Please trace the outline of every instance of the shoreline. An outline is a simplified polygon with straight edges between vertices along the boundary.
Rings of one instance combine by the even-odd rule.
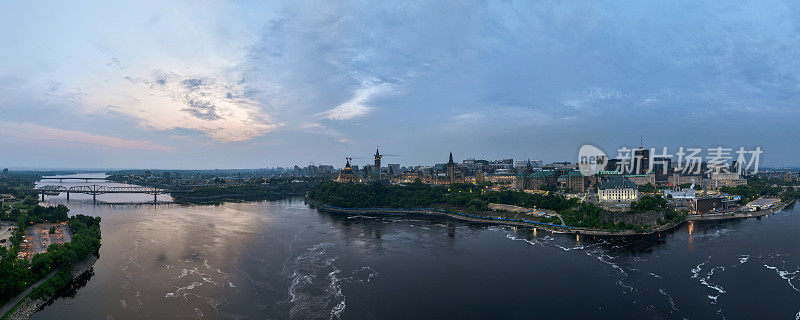
[[[318,203],[304,198],[305,203],[322,211],[366,215],[387,215],[420,214],[442,216],[457,220],[473,222],[514,226],[521,226],[544,229],[558,234],[575,234],[599,236],[646,236],[674,229],[690,221],[710,221],[753,218],[765,216],[782,210],[790,204],[794,203],[796,199],[772,209],[760,211],[755,214],[743,214],[691,215],[679,222],[671,222],[645,232],[637,232],[630,230],[616,232],[597,229],[590,229],[530,221],[516,221],[503,218],[489,217],[483,217],[457,212],[451,212],[442,209],[430,208],[399,209],[395,208],[340,208]]]
[[[7,314],[2,316],[2,319],[15,320],[25,320],[30,319],[30,317],[54,298],[59,293],[55,292],[52,296],[42,297],[38,299],[34,299],[30,297],[30,293],[13,307]],[[73,267],[71,270],[72,280],[67,285],[85,273],[90,271],[95,263],[98,259],[96,255],[91,255]]]
[[[782,210],[789,205],[798,200],[796,199],[786,203],[783,203],[774,208],[769,209],[750,213],[720,213],[716,214],[694,215],[689,215],[686,220],[689,221],[707,221],[726,220],[739,219],[756,218],[766,216]]]
[[[343,213],[349,213],[367,215],[422,214],[448,217],[457,220],[482,223],[539,228],[556,233],[563,234],[575,234],[601,236],[634,236],[649,235],[669,230],[681,225],[687,220],[676,223],[669,223],[643,233],[638,233],[634,231],[630,230],[616,232],[596,229],[590,229],[523,220],[522,221],[493,217],[484,217],[467,214],[460,212],[451,212],[442,209],[428,208],[401,209],[391,208],[340,208],[317,203],[308,199],[304,199],[305,203],[324,211]]]

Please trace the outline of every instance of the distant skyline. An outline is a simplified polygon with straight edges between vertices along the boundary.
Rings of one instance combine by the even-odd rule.
[[[159,168],[178,169],[255,168],[314,164],[344,165],[345,156],[362,157],[353,163],[368,164],[377,144],[386,154],[402,154],[383,161],[407,165],[443,163],[451,151],[458,162],[466,158],[573,161],[582,144],[594,144],[613,156],[618,147],[637,147],[642,136],[645,147],[762,147],[761,166],[800,166],[800,154],[794,140],[800,107],[800,3],[788,1],[668,1],[604,1],[484,2],[478,1],[377,3],[364,1],[247,3],[230,1],[188,2],[96,2],[0,3],[0,129],[0,167],[75,168]]]

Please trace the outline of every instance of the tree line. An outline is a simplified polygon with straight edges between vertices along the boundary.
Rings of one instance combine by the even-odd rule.
[[[80,214],[68,218],[69,209],[64,205],[44,207],[38,205],[25,212],[17,213],[15,219],[17,226],[12,237],[12,245],[11,249],[0,247],[0,279],[0,302],[4,303],[21,292],[27,287],[43,278],[55,269],[62,268],[57,275],[32,292],[34,298],[51,294],[68,283],[72,278],[69,272],[74,264],[84,260],[91,254],[98,254],[100,246],[100,218]],[[55,223],[67,221],[72,237],[71,242],[60,244],[51,244],[45,253],[36,254],[30,261],[23,258],[18,258],[19,247],[24,235],[25,229],[30,225],[40,222],[51,222]]]
[[[602,221],[600,214],[604,209],[592,204],[580,203],[579,199],[571,199],[555,193],[542,194],[508,190],[502,191],[487,191],[483,186],[470,184],[431,185],[417,181],[404,185],[393,185],[376,182],[367,184],[324,182],[314,189],[308,192],[308,198],[313,201],[336,207],[351,208],[400,208],[405,209],[429,207],[443,205],[455,207],[460,210],[487,213],[489,203],[503,204],[554,211],[561,215],[566,225],[576,227],[610,229],[614,230],[631,229],[642,226],[619,225]],[[632,212],[662,211],[666,209],[666,200],[659,196],[646,196],[632,206]],[[501,213],[493,214],[507,216]]]

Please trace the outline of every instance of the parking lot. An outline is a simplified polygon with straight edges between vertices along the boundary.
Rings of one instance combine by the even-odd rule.
[[[0,245],[1,245],[9,249],[11,245],[10,240],[10,239],[12,235],[13,227],[12,229],[13,224],[9,222],[0,222]]]
[[[26,258],[30,259],[36,254],[46,252],[48,245],[56,243],[65,243],[71,241],[71,236],[66,222],[60,223],[43,223],[34,225],[27,228],[25,232],[25,237],[22,245],[22,249]],[[52,234],[49,233],[51,227],[55,227],[55,232]]]

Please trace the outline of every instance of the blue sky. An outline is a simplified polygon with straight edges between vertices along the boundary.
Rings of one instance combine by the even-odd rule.
[[[590,142],[613,154],[621,146],[637,147],[641,136],[647,146],[762,147],[764,165],[800,165],[795,139],[800,112],[800,4],[790,1],[501,1],[416,1],[220,2],[135,1],[131,2],[67,2],[3,2],[0,6],[0,146],[0,166],[40,167],[252,168],[314,163],[342,165],[345,156],[368,157],[379,144],[384,152],[403,155],[389,160],[406,165],[446,161],[448,151],[457,157],[574,160],[580,145]]]

